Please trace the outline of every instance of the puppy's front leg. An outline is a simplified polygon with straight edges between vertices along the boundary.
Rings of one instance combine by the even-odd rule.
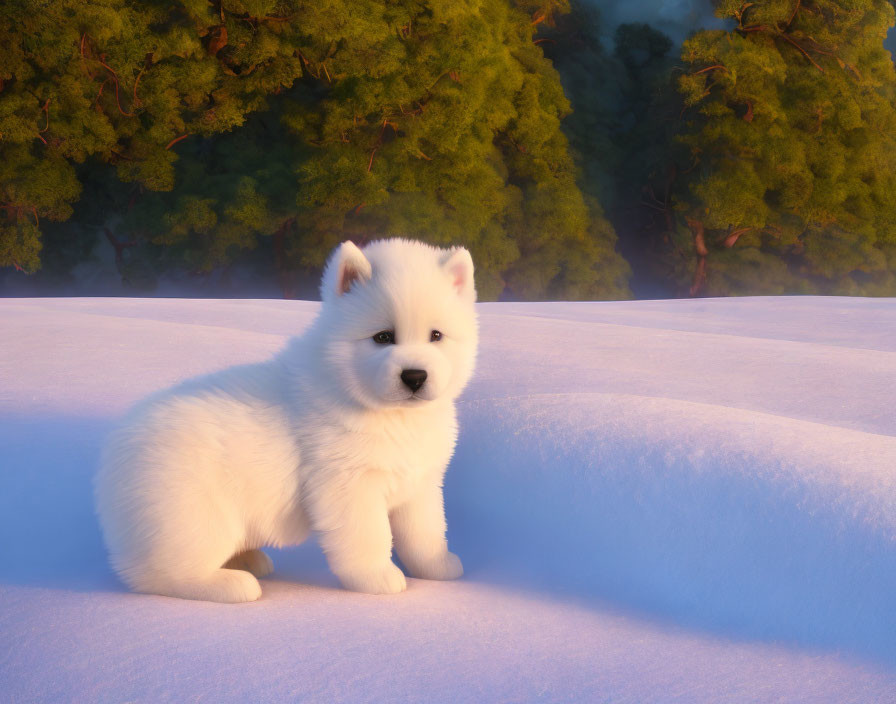
[[[440,580],[456,579],[463,574],[463,567],[458,556],[448,551],[446,536],[446,523],[442,488],[438,480],[434,478],[427,481],[415,497],[392,512],[390,518],[397,554],[412,576],[425,579]]]
[[[313,511],[314,528],[320,532],[320,542],[331,569],[346,589],[373,594],[392,594],[406,590],[406,580],[404,574],[391,560],[392,539],[383,487],[372,472],[355,479],[350,486],[324,492],[319,496]]]

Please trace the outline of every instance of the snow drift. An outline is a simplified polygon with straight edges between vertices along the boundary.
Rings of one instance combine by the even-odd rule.
[[[448,501],[461,523],[495,539],[488,549],[495,557],[543,587],[604,597],[698,626],[755,637],[773,638],[887,654],[896,638],[896,438],[753,412],[677,400],[610,394],[535,395],[469,404],[463,419],[465,428]],[[477,549],[472,539],[465,552]]]
[[[445,486],[451,545],[464,559],[467,575],[456,585],[411,581],[407,594],[379,598],[339,591],[315,546],[274,552],[275,573],[259,603],[236,607],[127,594],[108,571],[90,501],[90,481],[104,433],[126,406],[152,390],[213,369],[267,357],[310,320],[316,304],[291,302],[70,299],[0,300],[4,336],[0,343],[0,611],[0,688],[15,701],[277,700],[286,698],[319,701],[445,700],[782,701],[885,701],[896,692],[896,420],[892,412],[896,351],[896,300],[772,298],[689,301],[561,304],[481,304],[482,347],[478,374],[460,405],[462,434]]]

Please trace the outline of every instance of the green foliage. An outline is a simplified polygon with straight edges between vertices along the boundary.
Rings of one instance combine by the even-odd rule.
[[[798,292],[868,294],[896,293],[891,251],[896,235],[896,84],[892,59],[882,46],[887,30],[893,23],[893,8],[888,0],[772,0],[747,4],[725,0],[716,3],[716,14],[737,23],[732,31],[702,31],[683,44],[682,56],[688,67],[677,82],[687,110],[679,141],[687,149],[693,166],[676,180],[673,199],[678,218],[671,234],[679,250],[690,251],[694,266],[677,272],[680,287],[712,295]]]
[[[103,230],[113,245],[121,274],[136,285],[151,286],[154,273],[172,265],[203,273],[225,267],[251,250],[264,249],[285,293],[295,293],[299,275],[320,266],[337,241],[401,234],[441,244],[463,243],[473,250],[482,297],[616,297],[626,295],[625,266],[613,249],[614,235],[595,204],[589,211],[560,125],[570,109],[555,71],[533,40],[533,31],[565,11],[565,2],[492,0],[400,2],[345,0],[328,3],[256,0],[137,2],[133,0],[15,0],[0,10],[0,201],[7,214],[0,235],[0,263],[32,271],[40,266],[40,219],[69,221],[72,238]]]
[[[671,41],[646,24],[621,25],[611,52],[601,46],[600,16],[581,0],[545,34],[545,51],[557,68],[575,112],[564,122],[574,153],[584,170],[583,190],[601,201],[620,238],[619,249],[633,269],[632,286],[638,296],[821,293],[894,295],[896,282],[893,266],[893,229],[896,225],[896,143],[893,64],[882,43],[893,14],[888,1],[716,3],[718,16],[730,19],[731,30],[700,31],[682,47],[684,66],[670,54]]]
[[[891,0],[715,0],[716,13],[731,29],[700,32],[685,42],[678,62],[665,35],[644,23],[620,26],[611,49],[604,49],[599,15],[588,0],[336,0],[322,4],[289,0],[88,0],[11,0],[0,11],[0,265],[59,278],[92,251],[98,235],[114,249],[118,273],[133,287],[150,290],[161,272],[178,271],[204,276],[250,265],[289,296],[307,292],[332,245],[399,234],[472,249],[482,298],[616,298],[630,296],[629,279],[638,295],[797,293],[896,295],[896,73],[882,42],[895,14]]]

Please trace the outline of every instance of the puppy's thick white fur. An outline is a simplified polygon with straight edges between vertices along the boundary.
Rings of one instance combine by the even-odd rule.
[[[472,260],[465,249],[442,250],[414,241],[395,239],[374,242],[362,249],[344,242],[330,258],[322,282],[322,307],[310,328],[270,362],[228,369],[153,396],[137,406],[108,441],[95,485],[97,510],[114,569],[135,591],[222,602],[243,602],[260,598],[258,578],[272,571],[271,561],[259,548],[297,544],[316,531],[332,571],[348,589],[379,594],[405,590],[405,575],[391,560],[392,547],[412,577],[453,580],[463,574],[460,560],[447,549],[441,481],[458,436],[454,401],[472,375],[477,343]],[[426,380],[416,392],[400,376],[405,369],[426,371]],[[380,331],[394,331],[394,344],[372,339]]]

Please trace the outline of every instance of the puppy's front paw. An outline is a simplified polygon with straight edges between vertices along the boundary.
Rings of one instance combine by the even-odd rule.
[[[409,566],[409,570],[412,576],[419,578],[433,580],[451,580],[459,578],[463,575],[463,567],[460,559],[457,555],[446,550],[444,553],[436,558],[425,563]]]
[[[337,575],[345,588],[354,591],[372,594],[395,594],[404,591],[407,585],[405,576],[397,566],[390,562],[387,567],[377,570],[340,571]]]

